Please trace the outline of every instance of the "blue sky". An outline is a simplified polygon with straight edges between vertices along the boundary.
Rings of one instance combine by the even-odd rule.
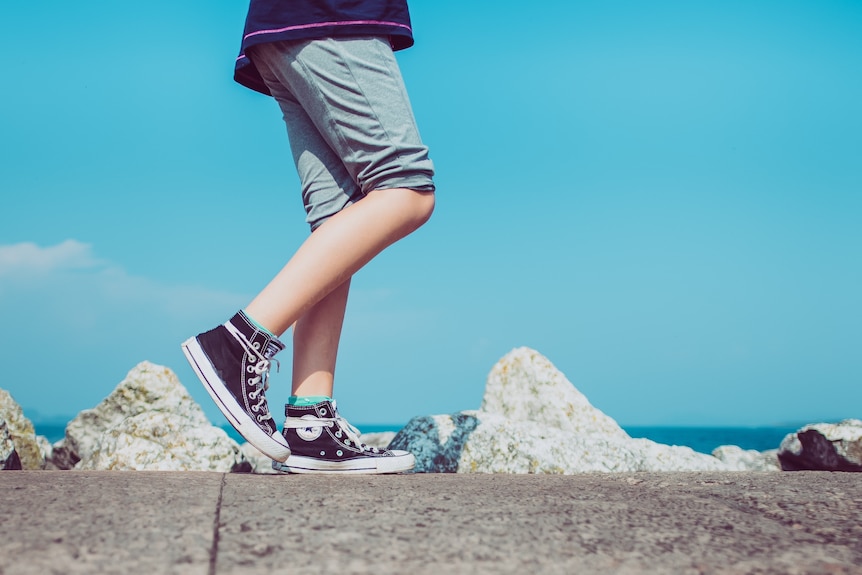
[[[344,415],[356,423],[402,423],[414,416],[478,408],[489,368],[513,347],[529,346],[545,354],[596,406],[626,425],[764,425],[862,416],[862,4],[855,1],[603,1],[524,3],[413,0],[416,46],[398,54],[419,125],[437,167],[438,208],[428,225],[375,260],[355,278],[339,362],[336,395]],[[232,74],[246,2],[48,2],[5,2],[0,9],[0,46],[5,56],[0,104],[0,382],[33,417],[66,416],[95,405],[142,359],[172,367],[214,422],[223,422],[180,355],[179,342],[224,320],[262,288],[307,234],[286,136],[275,102],[233,83]],[[268,394],[275,413],[289,393],[289,352]]]

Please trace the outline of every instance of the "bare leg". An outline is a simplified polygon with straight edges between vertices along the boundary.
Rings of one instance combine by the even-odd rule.
[[[364,198],[333,216],[310,235],[280,272],[246,308],[247,313],[274,334],[280,335],[304,315],[317,303],[349,279],[353,274],[384,249],[421,226],[431,215],[435,201],[433,192],[421,192],[400,188],[372,191]]]
[[[332,396],[337,353],[345,312],[350,284],[348,279],[309,309],[295,324],[294,331],[292,396]]]

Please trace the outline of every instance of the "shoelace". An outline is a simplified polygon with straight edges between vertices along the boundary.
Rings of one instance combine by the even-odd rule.
[[[363,452],[368,451],[375,453],[380,453],[379,449],[375,447],[370,447],[363,443],[361,443],[359,430],[342,417],[338,415],[336,410],[336,417],[331,418],[311,417],[300,418],[294,417],[286,417],[284,424],[284,428],[290,428],[299,429],[313,427],[338,427],[335,436],[340,439],[342,434],[346,435],[345,444],[349,446],[353,446]]]
[[[226,327],[229,333],[242,345],[246,352],[257,357],[257,361],[247,366],[247,370],[257,376],[248,379],[247,384],[257,388],[248,393],[248,399],[258,401],[251,408],[259,422],[272,419],[264,393],[268,388],[268,378],[271,361],[260,352],[260,343],[253,343],[248,340],[245,335],[231,324],[227,322]],[[276,370],[280,370],[280,363],[275,359],[276,365]]]

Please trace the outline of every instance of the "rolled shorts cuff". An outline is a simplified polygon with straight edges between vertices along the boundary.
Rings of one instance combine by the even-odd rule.
[[[424,192],[434,192],[434,166],[421,139],[399,68],[387,39],[379,37],[340,37],[292,42],[274,42],[257,45],[247,53],[282,110],[302,188],[302,194],[308,222],[313,229],[342,209],[359,200],[372,190],[403,188]]]
[[[403,176],[388,178],[381,182],[376,183],[372,190],[396,189],[394,188],[408,189],[420,192],[435,192],[436,187],[431,177],[423,175],[405,175]]]

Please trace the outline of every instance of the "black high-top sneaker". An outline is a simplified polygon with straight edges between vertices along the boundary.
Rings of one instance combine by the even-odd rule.
[[[249,443],[274,460],[285,461],[291,453],[284,437],[279,433],[270,413],[264,393],[268,386],[267,381],[271,360],[275,354],[284,349],[284,344],[256,327],[243,312],[239,312],[226,323],[190,339],[182,344],[182,348],[189,362],[214,401],[230,423]]]
[[[359,431],[338,414],[335,401],[325,401],[309,406],[285,406],[286,418],[282,433],[291,446],[291,454],[283,464],[273,460],[273,468],[280,471],[293,473],[368,474],[398,473],[414,469],[415,457],[407,451],[379,449],[360,443]]]

